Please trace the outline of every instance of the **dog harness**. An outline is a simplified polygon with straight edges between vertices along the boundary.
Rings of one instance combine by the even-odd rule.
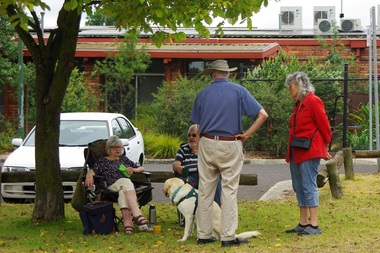
[[[178,192],[181,190],[182,186],[180,186],[174,193],[171,200],[173,204],[179,205],[181,202],[192,197],[194,197],[196,198],[194,208],[193,214],[194,216],[197,208],[198,202],[198,194],[195,189],[196,188],[192,188],[187,195],[181,198],[178,202],[179,203],[175,203],[174,200]]]

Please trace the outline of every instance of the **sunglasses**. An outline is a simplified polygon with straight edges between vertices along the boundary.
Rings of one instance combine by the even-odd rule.
[[[124,147],[122,146],[112,146],[109,148],[114,149],[121,149]]]
[[[198,136],[195,134],[188,134],[188,137],[191,137],[196,138]]]

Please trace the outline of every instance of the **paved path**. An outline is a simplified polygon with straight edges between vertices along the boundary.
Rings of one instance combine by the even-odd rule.
[[[247,174],[257,174],[258,180],[258,184],[255,186],[239,186],[238,195],[238,200],[259,200],[260,198],[264,200],[292,196],[291,180],[288,163],[287,165],[283,159],[256,159],[247,161],[243,166],[242,173]],[[376,159],[354,159],[354,172],[359,173],[363,172],[368,173],[373,173],[378,172],[378,169]],[[146,171],[171,171],[171,164],[169,163],[164,164],[156,162],[152,163],[150,161],[144,165]],[[158,202],[170,202],[170,200],[165,197],[162,192],[163,183],[153,183],[154,188],[153,193],[153,201]],[[342,165],[339,172],[344,174],[344,168]],[[325,161],[322,161],[320,168],[325,167]]]

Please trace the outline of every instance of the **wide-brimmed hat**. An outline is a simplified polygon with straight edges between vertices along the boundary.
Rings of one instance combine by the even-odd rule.
[[[217,60],[212,62],[210,68],[207,68],[202,71],[201,74],[207,75],[209,74],[214,70],[216,70],[228,72],[234,71],[238,68],[237,67],[231,68],[230,69],[226,60]]]

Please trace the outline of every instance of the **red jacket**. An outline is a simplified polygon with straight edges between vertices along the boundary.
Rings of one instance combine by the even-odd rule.
[[[327,149],[332,137],[332,132],[330,128],[330,124],[325,109],[324,104],[321,99],[310,92],[305,98],[300,106],[300,101],[297,101],[293,112],[289,121],[289,127],[288,148],[286,156],[286,162],[290,163],[290,149],[292,149],[294,163],[297,164],[313,158],[327,158]],[[307,138],[311,138],[314,132],[315,132],[314,136],[312,140],[310,149],[306,150],[295,148],[291,148],[290,144],[293,136]],[[294,118],[296,113],[296,121],[295,123]],[[296,125],[294,129],[294,124]]]

